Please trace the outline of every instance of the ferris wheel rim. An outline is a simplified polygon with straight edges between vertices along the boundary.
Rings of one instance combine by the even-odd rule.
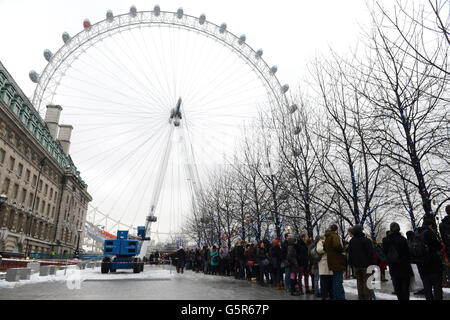
[[[82,51],[78,56],[85,52],[82,47],[102,35],[114,32],[121,32],[120,30],[125,28],[150,27],[162,26],[171,28],[182,27],[188,31],[195,32],[211,39],[221,42],[231,48],[236,54],[241,59],[245,62],[249,62],[251,68],[263,82],[264,86],[268,86],[279,107],[285,106],[286,108],[289,106],[288,99],[286,95],[286,85],[282,86],[277,76],[258,52],[253,49],[246,41],[240,43],[240,38],[226,28],[221,30],[222,27],[205,19],[201,24],[200,18],[190,15],[184,14],[180,19],[177,12],[166,11],[162,11],[156,16],[154,11],[137,11],[135,17],[130,17],[130,13],[126,13],[114,16],[113,20],[105,19],[97,22],[79,32],[60,47],[56,53],[50,57],[49,61],[38,79],[32,98],[32,102],[38,112],[40,112],[42,100],[49,84],[53,80],[53,76],[67,59],[81,49]],[[198,25],[196,27],[187,23],[187,19],[191,19]],[[164,15],[169,15],[170,21],[161,21]],[[114,21],[119,21],[119,24],[113,28],[109,28]],[[76,45],[64,52],[64,50],[78,41],[78,45]],[[143,19],[145,14],[150,15],[150,21]],[[70,63],[61,75],[61,79],[65,74],[65,71],[71,67]],[[79,42],[84,35],[88,35],[80,44]],[[244,54],[244,49],[249,50],[249,54]],[[107,26],[104,30],[99,28],[103,25]],[[56,82],[55,87],[59,86],[59,82]],[[88,47],[95,46],[95,42]],[[97,29],[97,33],[91,31]],[[156,17],[162,17],[158,19],[154,19]]]

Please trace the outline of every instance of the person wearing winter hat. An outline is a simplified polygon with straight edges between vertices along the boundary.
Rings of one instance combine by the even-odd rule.
[[[400,233],[400,226],[394,221],[390,226],[389,234],[383,239],[382,246],[383,250],[386,254],[389,267],[389,271],[392,281],[398,300],[409,300],[409,294],[410,280],[414,273],[411,266],[411,258],[407,240]]]
[[[371,300],[372,295],[370,290],[367,286],[367,279],[369,278],[369,274],[367,272],[368,267],[373,264],[374,249],[373,248],[372,241],[367,238],[364,233],[362,225],[355,225],[352,229],[353,236],[349,243],[348,252],[349,259],[348,264],[354,268],[357,282],[358,298],[360,300]]]
[[[329,229],[325,234],[326,238],[324,244],[324,248],[327,253],[327,257],[328,267],[333,273],[333,300],[345,300],[345,293],[343,285],[343,275],[345,271],[346,267],[345,265],[346,261],[344,249],[341,239],[338,234],[338,227],[336,224],[332,224]]]

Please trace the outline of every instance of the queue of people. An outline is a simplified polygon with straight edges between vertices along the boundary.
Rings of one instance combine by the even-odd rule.
[[[410,296],[410,287],[414,274],[412,265],[416,264],[423,286],[423,293],[427,300],[443,300],[443,286],[448,286],[450,265],[448,259],[450,252],[450,204],[446,209],[447,215],[439,226],[439,233],[431,220],[424,219],[423,224],[415,232],[409,231],[406,239],[402,234],[399,226],[396,222],[392,223],[381,243],[377,243],[366,236],[362,226],[356,225],[348,230],[350,241],[344,241],[339,235],[337,224],[330,225],[323,235],[318,236],[313,240],[304,235],[285,234],[282,241],[278,237],[271,242],[267,239],[248,244],[245,240],[236,241],[230,249],[226,242],[216,246],[185,250],[181,247],[173,256],[178,272],[183,273],[184,268],[210,275],[232,276],[241,280],[254,281],[260,285],[273,287],[279,290],[285,290],[295,296],[307,294],[315,295],[323,300],[345,300],[344,278],[356,278],[358,296],[358,300],[371,300],[376,298],[372,280],[387,281],[386,270],[388,270],[397,300],[408,300]]]

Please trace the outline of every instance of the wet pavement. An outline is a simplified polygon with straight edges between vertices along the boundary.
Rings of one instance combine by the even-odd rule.
[[[59,270],[59,276],[48,280],[22,281],[14,286],[4,283],[0,283],[0,300],[35,300],[101,300],[105,299],[112,300],[250,300],[321,300],[311,294],[299,296],[291,296],[288,292],[270,287],[263,287],[253,282],[245,280],[238,280],[231,277],[208,275],[187,270],[182,274],[177,274],[174,268],[167,265],[161,266],[154,266],[146,265],[143,273],[135,274],[127,270],[119,271],[114,274],[101,274],[100,268],[80,271],[81,281],[75,282]],[[376,290],[377,298],[381,300],[393,300],[397,299],[392,294],[392,287],[390,281],[382,284],[381,288]],[[347,300],[357,300],[356,280],[348,280],[344,282]],[[450,292],[446,288],[445,299],[450,299]],[[411,299],[423,299],[423,295],[419,297],[411,295]]]

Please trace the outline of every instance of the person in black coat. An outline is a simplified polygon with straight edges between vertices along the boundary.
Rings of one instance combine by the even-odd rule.
[[[187,256],[187,254],[183,248],[183,247],[180,246],[180,247],[176,254],[177,260],[177,273],[183,273],[186,260]]]
[[[296,250],[298,265],[298,278],[299,294],[303,294],[302,278],[304,278],[305,287],[306,293],[310,293],[309,284],[309,262],[308,249],[304,240],[305,235],[303,235],[297,239]]]
[[[394,221],[390,226],[390,233],[382,240],[382,247],[387,257],[389,267],[389,271],[398,300],[409,300],[409,294],[410,280],[413,275],[411,264],[411,259],[407,239],[400,234],[400,226]]]
[[[443,218],[441,223],[439,225],[439,230],[441,237],[443,244],[444,242],[445,248],[445,252],[448,260],[450,260],[450,205],[447,205],[445,209],[446,211],[447,216]],[[447,265],[445,267],[445,272],[444,277],[446,277],[445,281],[444,281],[448,286],[450,283],[450,266],[447,260]]]
[[[428,249],[428,253],[423,264],[419,263],[417,264],[419,272],[421,276],[424,287],[424,291],[426,300],[442,300],[442,281],[443,263],[440,254],[442,247],[433,230],[433,223],[428,220],[424,220],[422,227],[418,230],[425,245]]]
[[[367,286],[367,280],[371,274],[366,273],[369,266],[374,264],[374,251],[372,241],[367,238],[364,233],[362,225],[355,225],[352,229],[353,236],[349,243],[348,250],[348,264],[353,267],[357,281],[358,296],[359,300],[371,300],[372,296],[371,290]]]

